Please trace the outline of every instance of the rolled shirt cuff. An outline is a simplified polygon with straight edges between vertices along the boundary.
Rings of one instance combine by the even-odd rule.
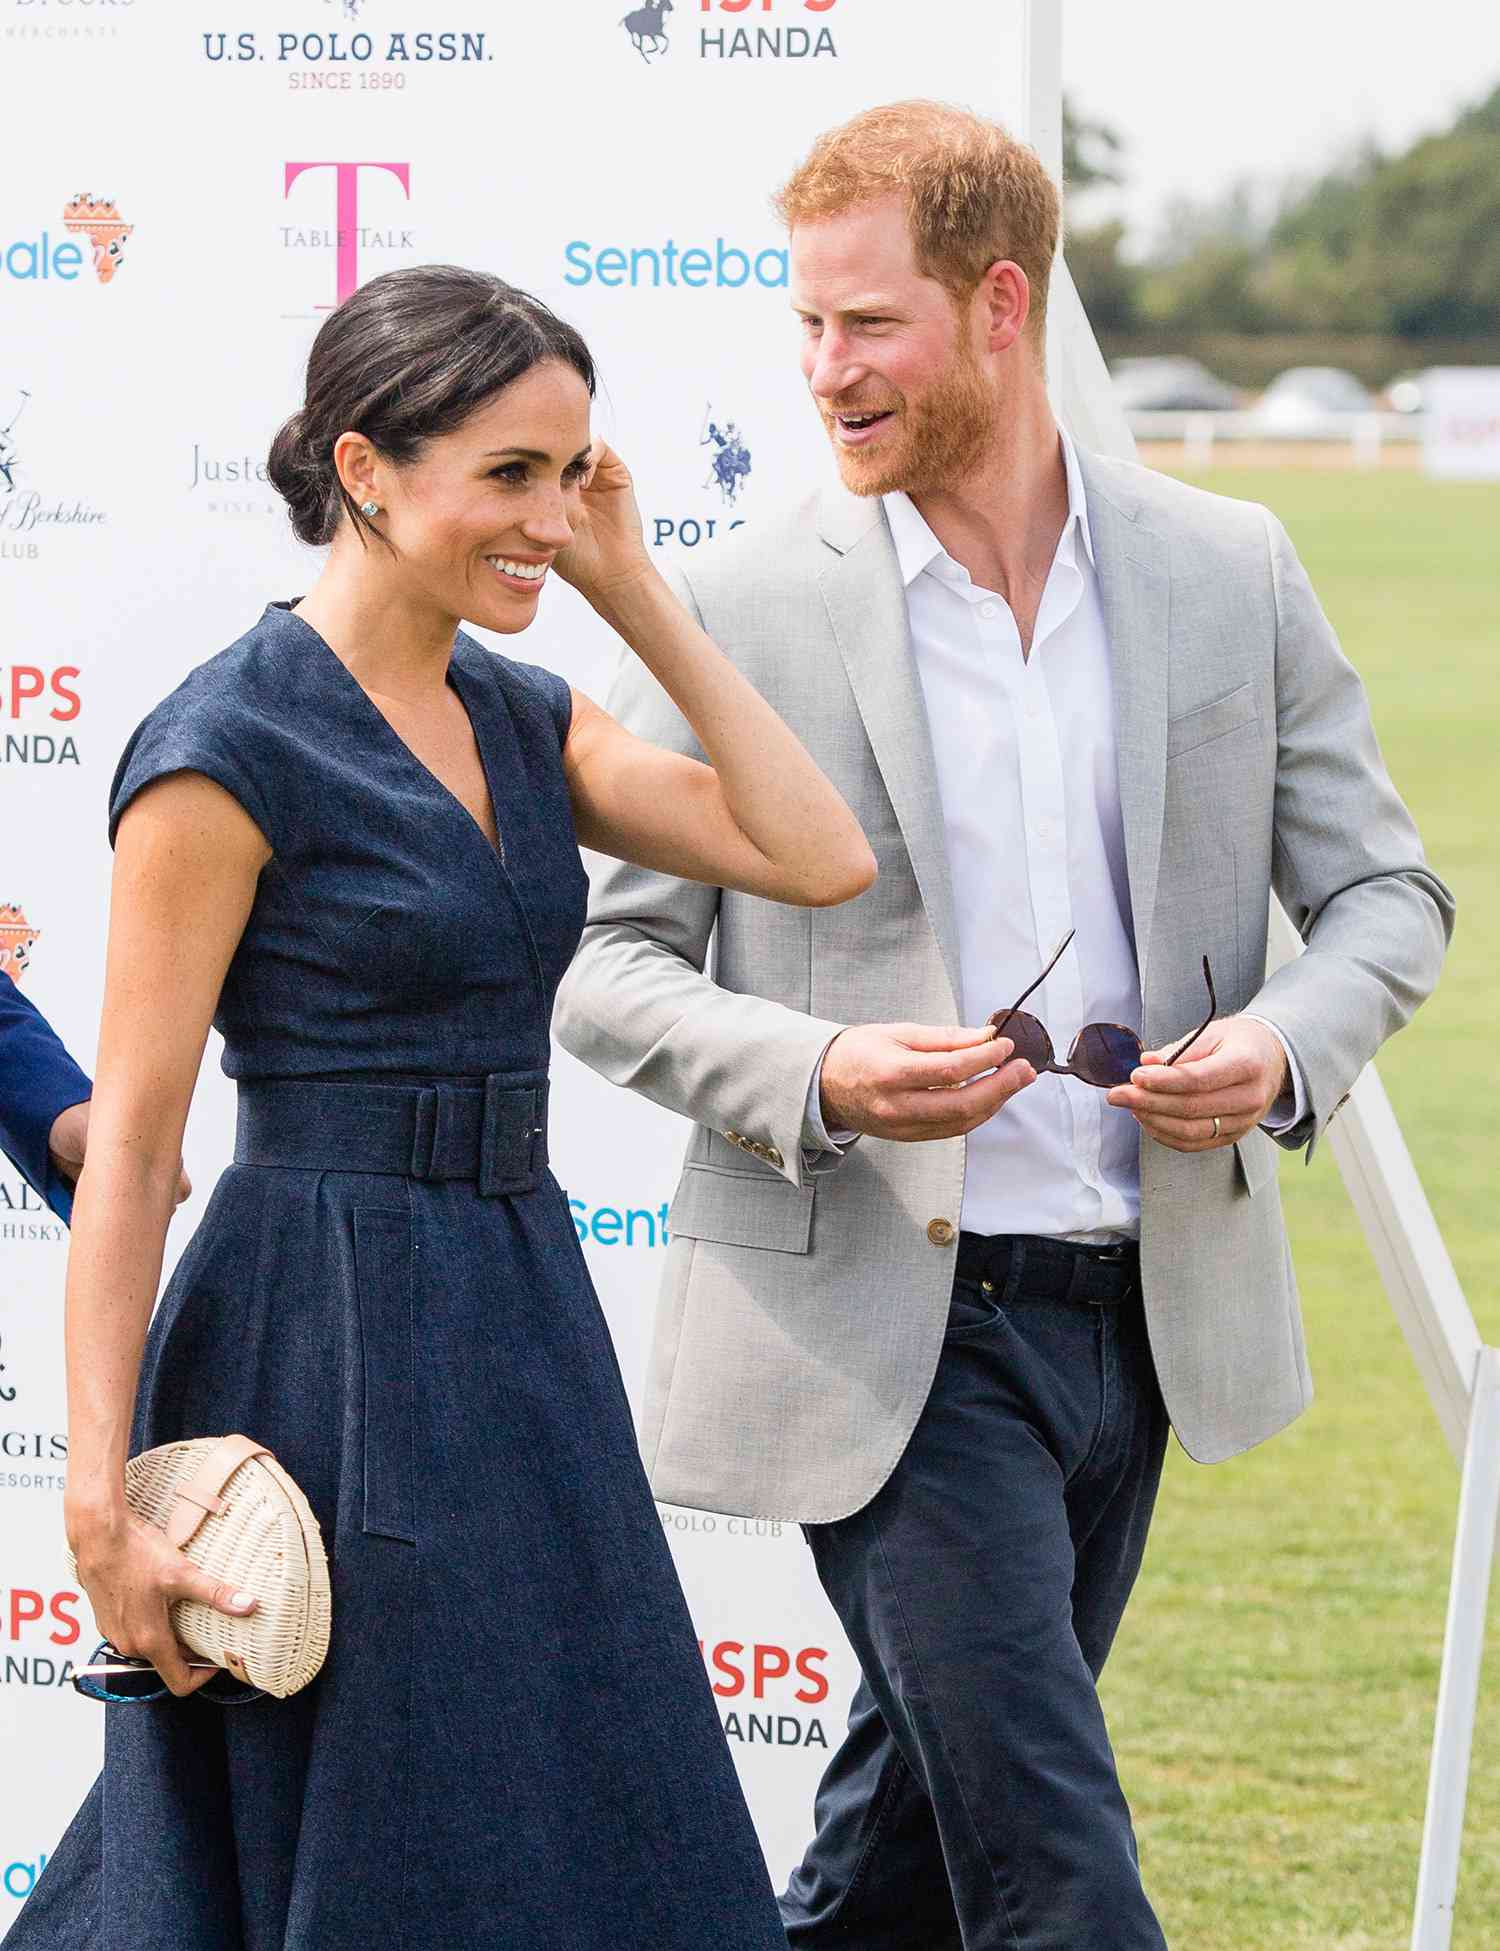
[[[841,1157],[850,1145],[857,1141],[859,1133],[841,1130],[830,1133],[825,1124],[821,1109],[821,1080],[823,1064],[830,1043],[820,1057],[810,1083],[804,1114],[802,1148],[805,1155],[831,1154]]]
[[[1287,1039],[1274,1023],[1254,1012],[1244,1012],[1248,1019],[1260,1022],[1275,1035],[1286,1056],[1288,1069],[1288,1084],[1267,1111],[1260,1128],[1273,1138],[1297,1125],[1307,1113],[1307,1094],[1300,1067]]]

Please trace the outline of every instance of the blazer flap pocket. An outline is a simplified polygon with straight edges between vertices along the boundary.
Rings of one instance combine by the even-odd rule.
[[[691,1163],[686,1166],[669,1214],[672,1233],[686,1237],[725,1244],[805,1255],[809,1248],[814,1185],[798,1188],[770,1173],[732,1171]]]
[[[1235,1147],[1241,1179],[1248,1193],[1254,1195],[1277,1174],[1278,1148],[1266,1134],[1257,1128],[1236,1141]]]
[[[1253,683],[1247,681],[1228,694],[1170,720],[1168,726],[1166,758],[1170,760],[1228,734],[1258,719]]]

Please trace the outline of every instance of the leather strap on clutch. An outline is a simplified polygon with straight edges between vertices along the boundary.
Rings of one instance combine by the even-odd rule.
[[[192,1477],[175,1488],[173,1505],[164,1528],[169,1543],[180,1549],[193,1537],[207,1515],[222,1512],[221,1494],[236,1470],[251,1457],[271,1454],[265,1447],[242,1435],[227,1435],[211,1450]]]

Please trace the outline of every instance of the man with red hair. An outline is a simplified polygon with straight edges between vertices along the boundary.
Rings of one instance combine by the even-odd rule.
[[[1453,911],[1381,762],[1360,680],[1340,651],[1283,529],[1269,513],[1082,450],[1057,426],[1045,383],[1043,324],[1058,200],[1036,157],[982,118],[927,102],[875,109],[823,137],[782,193],[804,373],[842,480],[782,522],[740,531],[681,583],[706,628],[794,727],[861,819],[880,863],[876,886],[837,911],[783,909],[610,862],[595,877],[588,932],[557,1003],[562,1042],[599,1071],[694,1119],[656,1327],[641,1434],[656,1496],[667,1502],[799,1520],[863,1670],[847,1733],[819,1788],[815,1837],[781,1902],[797,1951],[1162,1951],[1095,1686],[1141,1561],[1170,1421],[1195,1459],[1216,1462],[1272,1435],[1311,1395],[1272,1145],[1310,1150],[1362,1068],[1436,983]],[[691,735],[643,667],[626,660],[609,708],[642,737],[691,751]],[[1307,954],[1265,979],[1271,889],[1303,932]]]

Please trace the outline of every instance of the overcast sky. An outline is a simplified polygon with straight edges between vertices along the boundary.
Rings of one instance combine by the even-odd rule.
[[[1176,195],[1208,196],[1247,175],[1273,181],[1315,173],[1369,132],[1391,147],[1450,121],[1456,109],[1487,94],[1500,80],[1500,6],[1493,0],[1425,0],[1418,6],[1386,0],[1262,0],[1236,8],[1224,0],[1064,0],[1064,85],[1078,111],[1113,126],[1126,141],[1126,186],[1086,205],[1090,217],[1117,211],[1127,219],[1134,247],[1150,244],[1167,203]]]

